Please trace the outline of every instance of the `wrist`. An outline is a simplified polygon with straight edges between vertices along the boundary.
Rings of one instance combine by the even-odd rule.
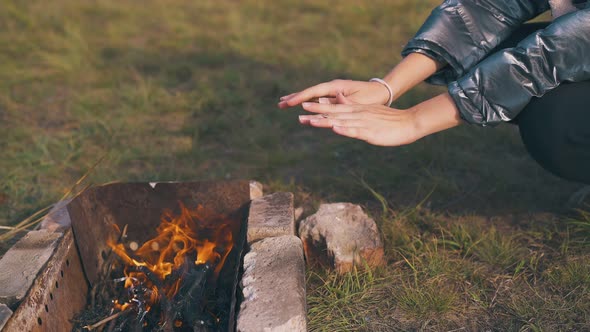
[[[418,140],[428,135],[428,122],[423,111],[421,111],[419,107],[414,106],[404,110],[411,115],[413,120],[412,121],[413,133],[414,133],[413,137],[414,141]]]
[[[417,135],[421,138],[429,135],[438,132],[460,125],[462,121],[459,115],[459,111],[447,92],[409,108],[409,111],[413,112],[415,117],[414,124]]]
[[[400,63],[395,66],[383,79],[385,81],[392,87],[395,96],[394,100],[398,98],[405,93],[435,73],[445,65],[425,55],[418,53],[411,53],[403,58]]]
[[[371,78],[368,82],[373,83],[376,85],[380,85],[382,90],[384,89],[387,93],[385,101],[380,104],[382,104],[389,107],[393,101],[394,99],[394,92],[392,88],[389,83],[382,79],[378,78]]]

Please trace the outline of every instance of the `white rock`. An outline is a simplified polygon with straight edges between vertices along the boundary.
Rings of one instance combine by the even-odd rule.
[[[317,264],[328,265],[343,273],[351,270],[355,264],[361,266],[367,264],[372,267],[383,265],[383,245],[375,222],[364,212],[360,206],[349,203],[333,203],[331,204],[322,204],[316,213],[301,221],[299,228],[299,234],[303,242],[306,258],[309,264]]]

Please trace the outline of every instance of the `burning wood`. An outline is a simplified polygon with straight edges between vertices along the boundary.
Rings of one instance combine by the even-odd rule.
[[[108,317],[93,324],[86,324],[86,329],[94,329],[106,326],[107,331],[204,331],[217,330],[219,319],[210,313],[207,293],[215,292],[215,284],[220,271],[234,244],[231,228],[226,224],[224,216],[210,216],[201,205],[196,210],[190,210],[180,203],[180,215],[176,216],[170,211],[165,212],[157,229],[157,235],[140,246],[135,242],[124,244],[125,230],[118,239],[107,242],[117,259],[112,261],[106,269],[106,279],[96,296],[101,298],[97,303],[106,306],[110,303]]]
[[[129,310],[125,310],[114,314],[94,324],[84,326],[84,328],[91,331],[102,326],[107,323],[113,320],[118,318],[120,316],[127,313],[128,311]]]

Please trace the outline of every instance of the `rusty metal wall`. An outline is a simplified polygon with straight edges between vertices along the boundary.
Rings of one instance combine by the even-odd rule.
[[[68,209],[72,222],[72,226],[87,277],[91,285],[98,279],[100,269],[110,250],[106,240],[116,241],[120,234],[114,226],[121,230],[128,224],[128,240],[142,243],[155,236],[155,231],[161,220],[162,212],[166,209],[178,209],[178,203],[182,202],[189,210],[200,204],[217,213],[230,216],[238,214],[235,219],[242,219],[245,206],[249,204],[250,198],[250,185],[248,181],[211,181],[206,182],[158,183],[153,186],[147,183],[116,183],[90,188],[70,202]],[[238,230],[233,236],[238,237]]]
[[[84,275],[79,255],[73,237],[72,232],[69,228],[65,233],[60,243],[44,269],[40,273],[37,277],[27,296],[4,327],[3,332],[30,331],[70,331],[72,327],[71,318],[85,307],[88,290],[88,284]]]

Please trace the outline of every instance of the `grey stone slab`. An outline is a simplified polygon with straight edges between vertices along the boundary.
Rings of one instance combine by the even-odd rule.
[[[244,272],[241,283],[242,291],[244,298],[237,321],[237,332],[303,332],[307,330],[306,313],[305,267],[301,240],[295,236],[288,235],[284,236],[267,238],[252,244],[250,251],[244,256]]]
[[[7,251],[0,261],[0,302],[10,307],[16,306],[25,296],[39,272],[45,265],[54,252],[59,240],[64,234],[41,230],[39,231],[31,231],[17,242],[12,248]]]
[[[278,192],[252,200],[249,213],[248,222],[248,228],[247,239],[249,244],[268,237],[274,237],[286,235],[295,235],[295,226],[294,213],[293,194],[288,192]]]
[[[4,304],[0,304],[0,330],[1,332],[3,328],[7,321],[9,320],[13,313],[12,311],[9,307]]]

